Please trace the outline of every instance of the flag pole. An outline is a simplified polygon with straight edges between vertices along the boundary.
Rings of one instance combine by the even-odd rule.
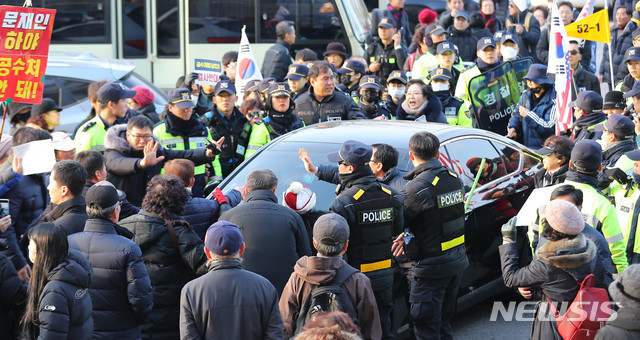
[[[609,63],[611,83],[611,90],[613,90],[615,86],[614,80],[613,69],[612,49],[611,44],[611,40],[610,38],[608,43],[607,41],[609,61]],[[608,1],[606,0],[604,2],[604,8],[606,12],[606,16],[608,17]],[[608,26],[607,29],[609,29]]]

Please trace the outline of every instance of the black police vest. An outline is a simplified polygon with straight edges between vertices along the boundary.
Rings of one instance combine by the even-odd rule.
[[[415,179],[425,183],[435,199],[435,207],[424,213],[425,227],[420,230],[412,230],[420,245],[420,252],[423,257],[433,257],[441,255],[451,249],[464,245],[464,191],[461,183],[458,177],[446,168],[442,168],[437,172],[425,172],[418,175]]]
[[[453,97],[449,97],[447,101],[442,103],[444,113],[446,118],[448,119],[450,118],[457,119],[459,110],[462,105],[462,101]]]
[[[352,199],[356,221],[355,225],[350,225],[349,247],[347,251],[347,259],[349,264],[364,273],[391,268],[391,244],[393,235],[393,223],[395,216],[394,208],[396,203],[391,190],[387,187],[379,183],[373,183],[367,186],[353,186],[342,193]]]

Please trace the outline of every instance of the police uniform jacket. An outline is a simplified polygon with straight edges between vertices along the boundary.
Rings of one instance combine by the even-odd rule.
[[[348,263],[355,268],[366,274],[371,280],[374,291],[390,288],[392,283],[391,258],[391,253],[390,249],[393,236],[400,234],[404,226],[404,218],[402,212],[402,199],[400,194],[395,190],[379,183],[368,167],[341,178],[342,190],[330,205],[329,210],[340,215],[346,219],[350,227],[351,232],[349,246],[346,253]]]
[[[416,167],[406,175],[405,179],[409,180],[404,190],[404,210],[405,224],[422,245],[426,240],[426,236],[433,233],[434,222],[425,218],[433,213],[438,207],[437,198],[430,189],[430,184],[423,179],[432,174],[439,174],[443,171],[450,172],[438,159],[432,159]],[[430,256],[425,256],[419,261],[414,261],[414,274],[422,277],[439,278],[449,277],[461,273],[468,265],[468,260],[463,242],[443,251],[440,255]],[[454,200],[456,204],[463,203],[464,193],[460,193],[461,196],[457,196],[457,191],[462,190],[462,184],[460,183],[450,188],[443,188],[444,195],[450,200]],[[464,210],[460,217],[464,220]],[[421,245],[421,251],[429,251],[424,249]]]
[[[595,126],[606,121],[606,115],[602,112],[593,112],[586,115],[575,120],[573,128],[573,140],[575,144],[578,140],[587,139],[596,140],[601,138],[602,132],[596,132],[594,129]]]
[[[352,98],[337,91],[320,101],[314,95],[313,87],[310,87],[308,91],[298,97],[295,101],[295,108],[294,112],[296,116],[302,120],[306,126],[320,122],[337,119],[342,120],[365,119],[364,115]]]
[[[214,165],[215,175],[221,177],[228,175],[234,169],[244,160],[244,156],[251,132],[251,126],[245,116],[241,113],[237,107],[234,107],[231,118],[226,118],[217,108],[214,104],[213,110],[201,118],[209,128],[212,137],[215,141],[224,136],[225,139],[221,147],[221,153],[216,158]]]
[[[386,80],[391,72],[394,70],[401,70],[408,56],[408,51],[406,47],[401,44],[397,47],[394,47],[394,43],[393,41],[385,47],[379,37],[374,37],[373,42],[370,44],[365,52],[364,59],[370,64],[374,62],[378,62],[381,63],[380,69],[376,72],[373,73],[382,81],[386,84]]]
[[[157,151],[157,157],[165,156],[164,160],[153,166],[142,168],[140,162],[144,155],[143,150],[137,150],[133,149],[127,140],[125,134],[127,126],[123,124],[114,126],[108,130],[105,140],[105,146],[108,148],[105,154],[107,170],[108,168],[107,180],[114,184],[117,188],[125,192],[128,200],[137,207],[141,206],[142,201],[146,193],[146,188],[148,181],[156,175],[160,174],[165,162],[172,159],[181,158],[188,159],[194,162],[196,166],[214,160],[206,156],[206,149],[174,150],[159,147]],[[154,135],[154,142],[160,141]]]

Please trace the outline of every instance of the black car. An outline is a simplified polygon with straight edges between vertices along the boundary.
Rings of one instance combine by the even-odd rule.
[[[266,145],[242,164],[219,185],[224,192],[242,186],[248,173],[254,169],[269,168],[278,175],[279,181],[277,197],[281,197],[292,181],[299,181],[311,188],[317,195],[316,210],[327,210],[335,195],[335,184],[319,181],[316,176],[306,172],[298,155],[298,149],[306,149],[315,165],[331,163],[325,158],[328,153],[338,150],[345,140],[357,140],[367,144],[384,143],[394,146],[399,152],[399,168],[408,172],[413,166],[409,158],[408,142],[411,136],[418,131],[429,131],[441,139],[440,160],[459,175],[463,182],[468,197],[475,178],[474,169],[468,169],[467,164],[473,164],[472,158],[483,158],[500,169],[494,177],[481,178],[477,187],[471,196],[465,222],[465,243],[470,264],[463,276],[460,286],[458,309],[463,310],[506,289],[502,281],[498,247],[502,243],[501,226],[516,214],[534,188],[532,176],[540,167],[541,158],[527,148],[509,139],[484,130],[465,128],[443,124],[402,121],[384,121],[360,120],[319,123],[297,130],[278,138]]]

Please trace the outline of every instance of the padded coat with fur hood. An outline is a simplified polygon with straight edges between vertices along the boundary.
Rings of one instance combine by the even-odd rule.
[[[589,274],[595,274],[595,286],[601,286],[604,278],[604,271],[597,256],[596,245],[582,234],[570,239],[566,238],[546,243],[538,248],[535,259],[526,267],[518,268],[518,251],[515,243],[507,243],[499,246],[502,268],[502,274],[505,285],[510,288],[521,287],[534,287],[541,288],[543,295],[557,305],[564,302],[568,306],[574,299],[579,289],[579,283]],[[562,339],[557,330],[557,324],[552,313],[548,311],[546,300],[543,296],[542,303],[538,305],[531,335],[531,339]]]
[[[201,165],[207,162],[211,162],[214,159],[206,157],[206,149],[174,150],[164,148],[159,146],[157,152],[157,157],[165,156],[164,160],[154,166],[143,168],[139,165],[144,155],[142,150],[137,150],[133,149],[127,140],[125,135],[127,128],[126,124],[111,126],[105,136],[105,144],[106,150],[105,154],[107,170],[108,170],[107,180],[112,183],[119,189],[125,192],[128,200],[139,208],[146,193],[146,187],[149,180],[160,173],[166,161],[178,158],[188,159],[194,162],[195,166]],[[157,137],[153,136],[154,142],[158,142]]]

